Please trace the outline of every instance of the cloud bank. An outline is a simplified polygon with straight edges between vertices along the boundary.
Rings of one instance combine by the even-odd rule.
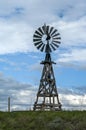
[[[8,109],[8,97],[10,97],[11,101],[11,111],[18,110],[28,110],[33,109],[33,105],[35,101],[37,90],[38,92],[38,86],[33,86],[27,83],[21,83],[15,80],[10,77],[5,77],[1,72],[0,74],[0,87],[1,85],[0,90],[0,111],[7,111]],[[84,86],[83,89],[83,91],[81,91],[82,87],[78,87],[74,89],[68,88],[64,88],[66,89],[59,87],[58,86],[59,97],[61,102],[63,106],[63,109],[67,109],[71,110],[78,109],[86,109],[86,86]]]

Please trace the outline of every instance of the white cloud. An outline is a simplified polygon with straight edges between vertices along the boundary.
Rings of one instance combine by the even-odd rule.
[[[81,62],[79,63],[83,62],[81,63],[85,62],[84,63],[86,62],[86,49],[75,49],[73,50],[68,53],[60,54],[60,60],[59,58],[58,62]]]
[[[86,49],[82,48],[84,49],[72,49],[69,51],[58,54],[59,56],[60,57],[56,60],[57,64],[59,64],[61,66],[74,67],[72,68],[82,69],[86,70],[86,64],[85,66],[86,62]]]
[[[14,23],[10,22],[12,23],[8,22],[7,23],[5,22],[0,22],[0,31],[1,29],[0,34],[0,54],[12,53],[19,52],[23,52],[32,51],[36,50],[33,48],[35,48],[33,44],[32,37],[33,39],[32,34],[33,30],[28,24],[20,23]]]
[[[63,110],[64,109],[72,110],[70,109],[75,110],[86,110],[86,94],[84,95],[80,95],[74,94],[76,95],[72,94],[67,94],[69,95],[64,94],[60,94],[60,99],[63,106]]]
[[[61,87],[58,88],[60,101],[62,104],[63,109],[74,110],[86,110],[86,86],[83,87],[84,86],[79,87],[73,87],[67,88],[63,87],[65,88]],[[80,90],[83,88],[83,91]]]

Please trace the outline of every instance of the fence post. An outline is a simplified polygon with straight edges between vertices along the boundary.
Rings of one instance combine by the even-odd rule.
[[[10,97],[8,97],[8,112],[10,112]]]

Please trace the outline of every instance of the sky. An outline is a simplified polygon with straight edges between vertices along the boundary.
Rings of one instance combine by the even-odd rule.
[[[41,52],[37,50],[33,43],[33,34],[37,28],[43,26],[45,22],[47,25],[52,26],[60,32],[61,36],[61,42],[60,46],[56,51],[51,53],[52,59],[57,64],[53,66],[54,70],[59,97],[64,109],[68,108],[69,110],[72,106],[72,109],[86,109],[86,0],[29,0],[0,0],[0,110],[7,110],[7,105],[8,97],[12,98],[11,99],[11,110],[15,110],[22,109],[20,110],[32,109],[36,96],[36,94],[38,89],[42,71],[43,66],[39,63],[45,59],[45,53]]]

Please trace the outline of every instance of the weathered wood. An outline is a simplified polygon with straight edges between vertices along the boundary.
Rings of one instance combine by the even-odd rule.
[[[51,57],[50,53],[48,54],[46,54],[45,59],[45,61],[43,61],[40,63],[44,65],[43,68],[42,74],[39,87],[37,95],[36,103],[35,101],[34,106],[34,110],[48,110],[46,109],[51,110],[61,110],[61,103],[59,101],[58,94],[57,90],[56,83],[53,70],[53,66],[52,65],[54,62],[51,61]],[[39,103],[40,102],[42,103]]]

